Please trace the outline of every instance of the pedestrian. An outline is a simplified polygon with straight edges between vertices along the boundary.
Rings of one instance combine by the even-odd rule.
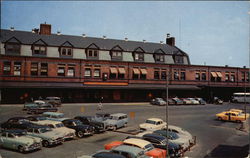
[[[97,110],[102,110],[103,106],[102,104],[103,100],[103,97],[101,97],[99,103],[97,107]]]

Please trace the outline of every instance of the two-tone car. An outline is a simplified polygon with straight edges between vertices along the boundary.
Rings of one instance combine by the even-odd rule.
[[[129,145],[122,145],[115,147],[111,149],[111,152],[114,153],[121,155],[122,155],[127,158],[150,158],[149,156],[145,155],[145,151],[141,148]]]
[[[42,144],[45,148],[46,147],[54,145],[62,144],[64,140],[64,135],[62,133],[53,131],[52,129],[46,126],[34,125],[36,126],[31,127],[27,129],[27,135],[40,138],[42,139]]]
[[[66,119],[70,119],[68,118],[66,118],[63,113],[57,112],[45,112],[41,115],[47,117],[48,120],[58,121],[62,121]]]
[[[98,151],[91,156],[87,155],[83,155],[79,157],[76,158],[129,158],[122,155],[115,153],[114,153],[110,151],[105,151],[105,150],[103,151]]]
[[[80,138],[84,137],[86,135],[93,135],[94,133],[94,129],[96,129],[92,126],[88,125],[84,125],[80,120],[74,119],[65,119],[67,120],[63,120],[62,122],[65,126],[74,130],[76,135]]]
[[[41,149],[42,146],[41,141],[42,143],[42,139],[36,137],[28,136],[26,135],[26,131],[22,130],[5,130],[0,133],[0,146],[5,148],[14,149],[12,150],[17,150],[22,153],[29,152],[27,151],[32,151]]]
[[[95,133],[105,132],[107,129],[107,128],[103,122],[98,122],[94,120],[96,119],[92,119],[95,117],[91,116],[77,116],[73,118],[76,119],[80,121],[85,125],[89,125],[94,127]]]
[[[114,131],[118,128],[125,127],[127,126],[128,122],[128,118],[127,114],[121,113],[113,113],[115,114],[111,114],[109,118],[105,121],[108,127],[108,129],[110,129]]]
[[[162,129],[166,127],[167,123],[162,120],[163,119],[155,118],[150,118],[146,120],[145,123],[140,124],[139,126],[141,131],[148,130],[155,130]]]
[[[162,99],[164,98],[157,98],[153,99],[149,102],[153,105],[165,106],[166,105],[166,101],[164,100]]]
[[[44,112],[57,112],[58,110],[57,108],[52,105],[48,103],[44,103],[46,104],[39,105],[35,107],[31,107],[28,109],[27,110],[27,114],[42,114]]]
[[[29,121],[29,120],[24,117],[13,117],[9,119],[5,122],[1,124],[1,128],[4,129],[24,129],[24,130],[31,126],[35,125]]]
[[[48,126],[54,131],[60,133],[62,133],[64,140],[69,139],[73,139],[75,136],[75,130],[64,126],[64,124],[60,121],[44,120],[40,121],[36,121],[32,122],[35,123],[39,125],[43,125]]]

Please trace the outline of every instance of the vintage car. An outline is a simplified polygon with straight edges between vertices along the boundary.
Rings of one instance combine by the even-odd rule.
[[[175,102],[176,105],[180,105],[184,104],[182,100],[176,97],[171,99]]]
[[[161,98],[154,98],[156,99],[152,99],[150,103],[153,105],[158,105],[162,106],[166,105],[166,101]]]
[[[141,148],[129,145],[121,145],[116,147],[115,147],[111,149],[111,152],[114,153],[121,155],[122,155],[127,158],[150,158],[149,156],[145,155],[145,151],[142,149]]]
[[[244,121],[249,118],[249,114],[247,112],[246,116],[244,113],[241,113],[233,111],[226,111],[224,112],[223,112],[216,114],[216,118],[221,121],[223,120],[224,121],[229,121],[240,122]]]
[[[191,105],[192,103],[192,101],[187,98],[182,98],[180,99],[184,102],[182,103],[186,105]]]
[[[129,158],[124,156],[123,156],[119,154],[114,153],[110,151],[104,151],[106,150],[102,151],[99,151],[91,156],[85,155],[78,157],[79,158]]]
[[[89,125],[84,125],[80,120],[74,119],[65,119],[67,120],[63,120],[62,122],[65,126],[69,128],[74,129],[76,135],[80,138],[81,138],[86,135],[93,135],[94,133],[94,127]]]
[[[27,129],[29,127],[35,125],[32,123],[24,117],[14,117],[12,118],[11,118],[5,122],[1,124],[1,128],[4,129]]]
[[[161,135],[167,138],[168,140],[169,138],[169,141],[179,145],[181,148],[186,149],[190,146],[189,138],[186,137],[178,134],[174,132],[170,131],[166,132],[168,131],[164,129],[163,130],[159,130],[153,131],[153,134],[156,134]]]
[[[191,104],[195,105],[199,105],[201,103],[199,101],[194,98],[187,98],[190,102],[191,100]]]
[[[110,116],[110,114],[109,113],[105,113],[99,112],[101,113],[96,113],[96,114],[93,118],[93,120],[99,122],[103,122],[107,120]]]
[[[39,105],[36,107],[31,107],[27,109],[27,114],[42,114],[44,112],[54,112],[58,111],[58,109],[52,105],[48,103],[46,103],[44,104]]]
[[[42,100],[35,100],[34,103],[40,105],[47,103],[46,102]]]
[[[89,125],[94,127],[95,133],[105,132],[106,130],[106,125],[105,127],[104,123],[95,121],[94,120],[92,116],[76,116],[74,119],[80,120],[84,125]]]
[[[38,107],[39,105],[33,102],[29,103],[25,103],[23,107],[23,110],[28,110],[30,108]]]
[[[35,137],[38,137],[42,139],[42,145],[45,147],[51,146],[53,145],[62,144],[64,140],[63,137],[64,135],[61,133],[53,131],[52,129],[47,126],[42,126],[36,125],[27,129],[27,135]]]
[[[54,106],[61,106],[61,98],[59,97],[46,97],[45,100],[46,102],[52,104]]]
[[[33,115],[35,116],[30,116],[26,117],[29,121],[33,122],[38,121],[47,120],[47,117],[39,115]]]
[[[17,150],[22,153],[29,151],[31,151],[41,149],[42,145],[41,143],[42,141],[40,138],[29,136],[26,135],[26,131],[22,130],[4,130],[0,135],[0,146],[6,148]]]
[[[110,150],[117,146],[122,145],[128,145],[138,147],[144,150],[145,154],[148,156],[155,158],[165,158],[166,156],[166,150],[161,149],[157,148],[156,148],[149,142],[148,141],[136,138],[128,138],[130,139],[126,139],[123,141],[114,141],[108,144],[105,144],[105,148],[106,150]]]
[[[163,119],[155,118],[150,118],[146,120],[145,123],[140,124],[139,126],[141,131],[146,130],[155,130],[162,129],[166,127],[167,123],[162,120]]]
[[[206,101],[202,98],[195,98],[198,102],[199,100],[199,104],[204,105],[206,104]]]
[[[45,112],[41,115],[47,117],[48,120],[58,121],[62,121],[66,119],[70,119],[69,118],[65,118],[63,113],[55,112]]]
[[[116,114],[111,114],[109,118],[106,121],[107,124],[107,128],[112,130],[114,131],[118,128],[124,127],[127,126],[128,122],[128,118],[127,114],[121,113],[114,113]]]
[[[64,139],[71,139],[75,137],[75,130],[70,128],[65,127],[63,123],[60,121],[44,120],[40,121],[36,121],[32,122],[35,123],[39,125],[44,125],[48,126],[54,131],[59,132],[57,133],[62,133]]]

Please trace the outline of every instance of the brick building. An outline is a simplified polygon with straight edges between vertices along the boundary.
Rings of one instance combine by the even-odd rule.
[[[88,37],[85,35],[80,36],[62,35],[59,31],[56,35],[51,33],[51,25],[47,24],[41,24],[39,29],[34,29],[30,32],[24,31],[18,31],[13,28],[9,30],[1,29],[0,46],[1,53],[0,66],[0,73],[1,103],[17,103],[26,101],[26,99],[50,96],[57,96],[62,97],[64,102],[96,102],[102,95],[105,102],[142,101],[147,101],[154,97],[165,97],[166,81],[167,76],[169,76],[169,91],[170,96],[187,97],[203,97],[208,100],[214,96],[218,96],[228,100],[233,92],[244,91],[244,87],[249,87],[249,73],[247,68],[210,66],[196,65],[191,65],[188,54],[175,46],[175,41],[174,37],[167,36],[166,43],[151,43],[147,42],[131,41],[126,38],[122,40],[109,39],[105,37],[101,38]]]

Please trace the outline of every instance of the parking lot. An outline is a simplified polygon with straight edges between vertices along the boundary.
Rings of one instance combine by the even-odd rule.
[[[185,156],[196,158],[209,157],[243,157],[247,154],[249,143],[249,136],[248,132],[237,130],[241,125],[240,123],[226,122],[222,122],[215,120],[215,114],[232,108],[241,108],[245,107],[241,104],[233,104],[225,103],[222,105],[217,105],[209,104],[205,105],[173,106],[169,106],[169,124],[179,126],[188,131],[193,135],[197,137],[197,144],[191,148],[191,150],[186,152]],[[39,158],[49,157],[58,158],[67,157],[74,158],[83,155],[89,155],[94,153],[99,150],[103,150],[104,143],[105,144],[115,140],[121,140],[128,136],[131,131],[138,129],[138,125],[144,122],[147,118],[154,117],[161,118],[166,121],[166,106],[153,106],[147,103],[130,103],[128,104],[124,103],[114,104],[104,103],[102,112],[113,113],[126,113],[129,117],[132,116],[129,121],[128,127],[118,130],[123,132],[117,132],[109,131],[80,139],[76,138],[73,140],[67,141],[62,144],[54,147],[46,148],[43,147],[42,150],[25,154],[19,153],[19,152],[6,149],[0,149],[0,153],[3,158],[25,158],[23,157],[32,158],[34,157]],[[88,104],[80,103],[78,104],[64,104],[59,109],[59,111],[65,113],[66,117],[72,118],[78,115],[93,115],[97,112],[96,108],[98,104]],[[28,116],[25,111],[22,111],[22,105],[0,105],[0,113],[1,123],[12,117],[17,116]],[[247,112],[250,113],[250,108],[247,106]]]

